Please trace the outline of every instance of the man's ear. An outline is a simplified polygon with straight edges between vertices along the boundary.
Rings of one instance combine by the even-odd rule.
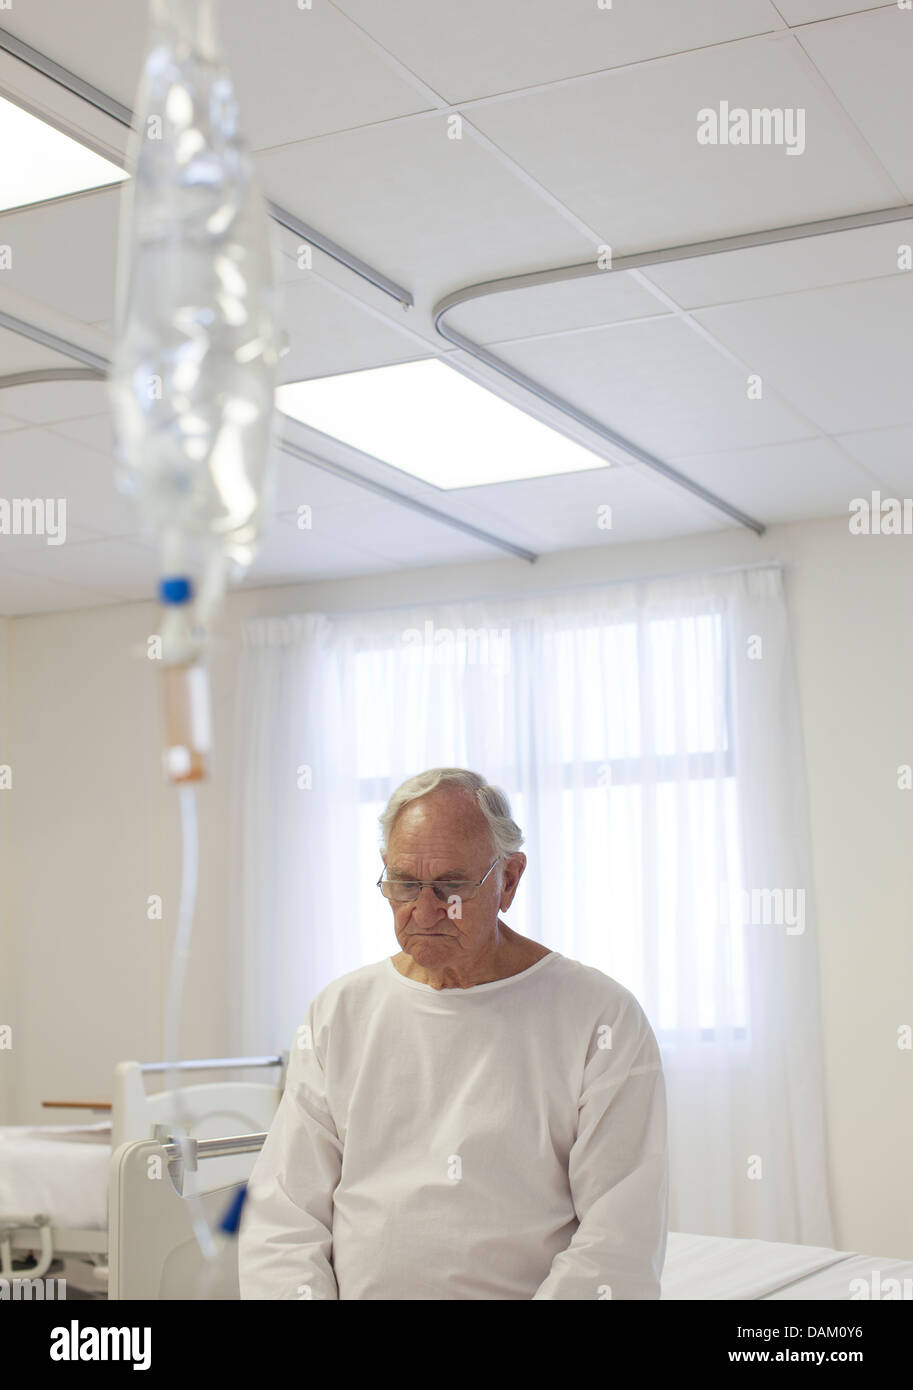
[[[503,890],[500,904],[501,910],[506,911],[511,904],[516,893],[518,885],[526,866],[527,860],[525,854],[518,851],[508,857],[511,867],[510,879],[516,873],[516,877],[512,884]]]

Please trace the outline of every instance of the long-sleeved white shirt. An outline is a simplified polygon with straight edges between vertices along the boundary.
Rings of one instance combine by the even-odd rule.
[[[666,1245],[668,1170],[665,1087],[659,1050],[646,1016],[631,992],[601,972],[553,951],[518,975],[464,989],[437,989],[401,975],[389,957],[343,976],[317,994],[291,1046],[285,1092],[252,1172],[240,1231],[239,1264],[241,1299],[437,1300],[658,1299]]]

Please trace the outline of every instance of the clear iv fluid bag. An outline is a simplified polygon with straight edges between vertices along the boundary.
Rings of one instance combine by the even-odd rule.
[[[120,244],[117,343],[109,381],[117,431],[117,485],[137,500],[147,524],[163,539],[167,571],[180,572],[185,541],[216,548],[241,571],[254,557],[263,514],[278,350],[277,311],[269,218],[255,178],[251,157],[239,135],[237,99],[214,35],[211,0],[152,0],[150,40],[137,100],[133,136],[132,182],[125,190]]]

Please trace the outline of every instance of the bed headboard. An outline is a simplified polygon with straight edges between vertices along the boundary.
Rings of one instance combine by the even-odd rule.
[[[285,1067],[277,1064],[262,1082],[232,1082],[214,1079],[180,1087],[181,1110],[189,1119],[188,1133],[198,1139],[267,1131],[270,1127],[284,1088]],[[155,1124],[161,1124],[173,1129],[172,1093],[169,1089],[148,1096],[145,1090],[143,1065],[130,1061],[118,1063],[115,1069],[112,1103],[112,1152],[124,1143],[153,1137]],[[246,1059],[236,1059],[235,1066],[243,1066]],[[202,1062],[196,1069],[206,1070]]]

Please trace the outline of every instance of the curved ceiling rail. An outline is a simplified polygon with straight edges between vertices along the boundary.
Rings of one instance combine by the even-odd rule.
[[[595,261],[493,280],[463,288],[438,301],[432,312],[435,329],[442,338],[505,378],[689,492],[760,535],[766,531],[764,525],[596,419],[443,322],[445,315],[458,305],[495,294],[591,276],[654,266],[660,264],[913,218],[913,204],[745,234],[613,259],[611,272],[600,267]]]
[[[50,382],[83,380],[88,381],[100,381],[104,379],[103,375],[93,368],[77,368],[44,368],[8,374],[0,376],[0,389],[4,388]]]
[[[0,48],[128,128],[132,127],[133,113],[130,109],[6,30],[0,27]],[[407,308],[415,303],[410,292],[277,204],[267,200],[268,213],[275,221]]]

